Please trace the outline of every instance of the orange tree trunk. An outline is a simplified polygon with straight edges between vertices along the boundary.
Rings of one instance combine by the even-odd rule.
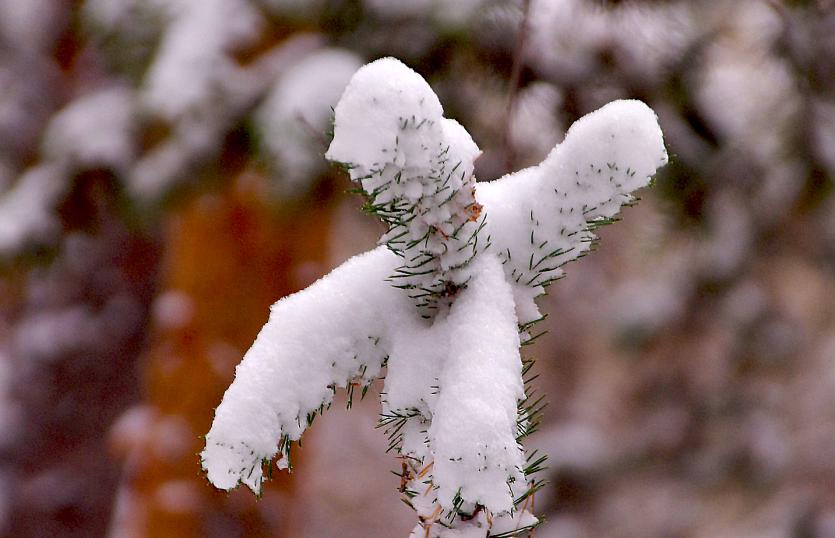
[[[160,295],[156,303],[144,374],[145,404],[129,412],[114,430],[113,444],[127,459],[122,489],[118,498],[113,530],[118,534],[185,538],[189,536],[298,536],[294,531],[294,485],[292,475],[277,472],[259,501],[245,488],[227,494],[208,485],[200,469],[198,454],[203,445],[202,435],[209,430],[214,410],[233,377],[234,368],[267,319],[270,303],[303,287],[320,274],[326,254],[326,244],[332,206],[329,195],[321,192],[305,205],[302,219],[301,206],[278,208],[263,201],[264,178],[245,170],[234,183],[215,193],[199,195],[170,217],[164,228],[164,244]]]

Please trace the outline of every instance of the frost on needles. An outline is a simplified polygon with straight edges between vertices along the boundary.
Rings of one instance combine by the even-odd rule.
[[[563,265],[586,254],[596,239],[594,229],[610,222],[668,159],[654,111],[639,101],[615,101],[578,120],[542,163],[488,183],[475,183],[473,163],[481,151],[458,122],[444,118],[441,103],[423,78],[397,60],[385,57],[357,70],[335,109],[334,137],[325,157],[345,168],[367,198],[366,209],[389,226],[377,248],[351,259],[309,287],[272,305],[269,319],[240,365],[218,409],[201,456],[203,467],[213,485],[227,490],[244,483],[257,493],[275,457],[279,468],[288,468],[291,445],[330,403],[337,389],[348,389],[349,400],[376,378],[385,377],[380,421],[401,461],[401,494],[418,515],[414,537],[472,537],[525,535],[538,521],[529,509],[531,496],[540,485],[533,477],[545,458],[525,454],[521,441],[536,428],[541,399],[535,398],[523,380],[532,362],[521,357],[520,347],[531,340],[530,327],[542,317],[534,299],[563,274]]]

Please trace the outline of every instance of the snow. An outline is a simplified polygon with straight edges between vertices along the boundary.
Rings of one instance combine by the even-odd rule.
[[[521,152],[526,155],[530,154],[539,161],[559,142],[564,132],[564,128],[554,115],[561,105],[563,99],[562,92],[555,86],[546,82],[537,81],[520,90],[513,108],[510,127],[510,139],[517,152]]]
[[[255,0],[259,5],[263,6],[263,8],[276,14],[291,18],[300,18],[311,17],[318,13],[326,2],[323,0]]]
[[[157,413],[150,405],[144,404],[131,407],[125,411],[118,417],[109,430],[109,444],[123,456],[129,454],[132,449],[148,442],[157,419]]]
[[[373,209],[390,228],[381,240],[405,261],[391,277],[397,285],[406,289],[427,318],[433,316],[452,290],[465,284],[469,275],[463,268],[486,243],[478,244],[478,231],[484,223],[480,207],[474,197],[474,161],[480,151],[466,130],[454,120],[443,118],[443,110],[434,92],[420,75],[393,58],[383,58],[361,68],[352,79],[335,110],[334,138],[325,156],[348,167],[351,178],[361,184]]]
[[[364,0],[363,4],[368,9],[376,14],[391,18],[413,17],[421,15],[432,9],[433,0],[414,0],[410,2],[392,2],[389,0]]]
[[[449,26],[459,26],[464,25],[475,17],[479,10],[483,8],[486,0],[412,0],[408,2],[394,2],[390,0],[364,0],[364,7],[379,16],[391,19],[418,18],[427,18]]]
[[[661,267],[656,270],[654,279],[630,280],[614,292],[611,302],[611,317],[617,333],[624,336],[631,335],[654,335],[681,318],[685,307],[684,300],[686,296],[687,271],[675,272],[680,267],[674,267],[672,271],[667,267]]]
[[[517,401],[523,398],[522,365],[519,353],[520,342],[512,292],[497,256],[485,255],[473,263],[473,281],[457,298],[445,323],[450,329],[448,357],[439,379],[439,395],[429,433],[434,449],[434,476],[439,502],[445,508],[450,508],[457,489],[466,501],[476,502],[497,513],[508,512],[513,508],[513,499],[506,485],[509,477],[524,482],[521,470],[524,456],[515,439],[517,435]]]
[[[585,82],[599,66],[604,52],[609,51],[616,55],[616,60],[650,80],[678,60],[696,35],[699,27],[695,16],[691,14],[692,6],[685,2],[672,2],[650,7],[637,2],[623,2],[616,5],[604,6],[582,0],[532,0],[529,13],[530,31],[526,54],[534,68],[566,82]]]
[[[19,167],[26,165],[24,156],[30,153],[33,147],[36,147],[44,125],[53,111],[56,99],[56,68],[42,57],[34,54],[9,55],[4,56],[0,62],[0,157],[19,172]]]
[[[15,336],[16,346],[20,353],[35,360],[48,360],[59,355],[58,351],[75,352],[80,352],[88,349],[95,344],[99,329],[93,314],[88,306],[71,306],[60,310],[39,312],[23,319],[17,328]]]
[[[87,305],[75,305],[53,308],[42,308],[34,310],[18,322],[11,340],[17,353],[34,361],[50,362],[58,359],[67,353],[93,353],[108,349],[114,345],[114,339],[124,334],[131,327],[135,327],[141,320],[141,308],[134,299],[124,293],[115,293],[98,309],[94,309]]]
[[[722,32],[722,38],[711,40],[705,50],[701,68],[698,73],[694,97],[708,124],[720,141],[756,164],[756,173],[736,173],[739,182],[756,180],[758,187],[752,190],[752,205],[758,219],[764,222],[777,219],[783,209],[800,195],[802,182],[797,181],[806,165],[802,160],[794,159],[786,149],[786,134],[805,121],[803,113],[804,106],[792,64],[786,57],[774,54],[774,44],[782,31],[784,23],[779,13],[766,3],[747,0],[730,4],[720,11],[721,19],[714,23]]]
[[[53,207],[64,193],[67,187],[62,166],[55,164],[44,164],[32,168],[25,172],[11,188],[0,196],[0,256],[9,256],[14,254],[26,245],[32,242],[46,241],[59,225],[53,211]]]
[[[739,49],[726,43],[719,43],[710,48],[697,92],[698,103],[707,113],[711,124],[734,145],[761,159],[768,159],[779,152],[783,143],[779,133],[774,128],[775,123],[784,124],[788,122],[799,105],[795,96],[790,66],[770,55],[767,48],[752,51],[748,48]],[[734,114],[727,114],[728,107],[734,110]]]
[[[346,50],[335,48],[330,48],[314,52],[301,60],[280,77],[256,114],[256,122],[263,145],[277,171],[276,179],[283,194],[297,195],[305,192],[311,180],[316,178],[325,168],[320,140],[328,129],[334,107],[352,75],[362,64],[358,56]]]
[[[193,298],[183,291],[179,290],[169,290],[160,294],[154,302],[153,307],[153,318],[157,326],[163,330],[174,330],[185,327],[192,321],[195,311],[195,306]]]
[[[11,185],[14,173],[10,164],[6,161],[0,158],[0,191],[5,191]]]
[[[604,10],[600,7],[581,0],[533,0],[529,8],[529,24],[530,31],[527,52],[534,64],[547,71],[556,71],[569,78],[580,77],[595,64],[594,57],[605,44],[607,37],[611,35],[611,28],[607,27]]]
[[[378,375],[385,356],[382,351],[384,342],[374,345],[388,323],[409,326],[408,319],[395,319],[392,314],[409,311],[404,304],[408,299],[386,283],[385,278],[395,267],[398,258],[382,246],[368,253],[353,258],[303,291],[280,300],[271,309],[270,318],[236,370],[236,378],[217,409],[214,423],[206,438],[206,448],[202,455],[203,465],[211,482],[222,489],[230,489],[242,482],[258,492],[263,479],[260,462],[276,455],[278,440],[284,435],[297,440],[307,425],[307,415],[330,403],[333,393],[329,386],[344,387],[355,377],[371,380]],[[368,354],[358,354],[357,349],[361,343]]]
[[[232,68],[233,62],[227,53],[251,39],[257,33],[262,21],[256,9],[246,0],[160,0],[161,9],[169,20],[157,53],[145,80],[143,96],[145,106],[166,119],[175,120],[185,115],[208,110],[217,92],[221,90],[223,79]]]
[[[79,97],[53,117],[44,135],[42,146],[42,154],[45,159],[55,161],[67,161],[77,166],[86,167],[107,166],[119,171],[125,171],[132,162],[136,152],[134,141],[136,115],[133,92],[128,88],[117,87],[97,91]]]
[[[443,112],[441,105],[433,91],[421,76],[394,58],[383,58],[364,66],[355,73],[340,99],[335,111],[335,129],[334,138],[325,156],[330,161],[350,163],[369,169],[402,156],[402,151],[390,156],[386,155],[396,144],[396,139],[400,131],[400,123],[415,116],[413,122],[430,121],[437,122]]]
[[[96,25],[109,30],[114,28],[120,24],[126,23],[132,12],[138,7],[138,0],[85,0],[82,10],[82,14]]]
[[[481,183],[476,186],[476,196],[487,215],[487,229],[493,248],[503,260],[508,277],[517,283],[534,287],[544,285],[562,276],[564,264],[585,254],[596,239],[590,228],[615,216],[622,205],[634,201],[631,192],[648,184],[656,169],[666,163],[667,157],[656,116],[648,106],[638,101],[623,100],[610,103],[574,123],[563,140],[540,165],[528,168],[489,183]]]
[[[353,258],[307,288],[274,304],[268,321],[236,370],[236,377],[219,406],[201,458],[211,483],[226,490],[243,483],[259,493],[265,465],[278,454],[277,468],[287,468],[289,446],[331,402],[336,388],[366,387],[376,376],[384,375],[381,422],[404,464],[402,492],[421,520],[411,535],[450,538],[514,531],[538,522],[521,499],[531,486],[523,471],[525,456],[518,441],[528,419],[517,408],[524,399],[520,345],[529,335],[521,328],[541,317],[534,299],[563,271],[562,265],[586,253],[595,238],[592,229],[610,221],[668,158],[654,111],[639,101],[615,101],[577,121],[542,163],[490,183],[475,184],[473,161],[481,153],[464,127],[445,117],[436,95],[422,77],[395,59],[383,58],[358,69],[335,108],[334,139],[325,157],[343,165],[365,192],[370,209],[389,227],[374,250]]]
[[[279,75],[312,50],[321,47],[322,38],[314,34],[301,34],[287,39],[246,66],[240,65],[226,53],[243,43],[247,34],[243,30],[246,20],[255,21],[247,17],[248,9],[233,12],[229,26],[223,9],[234,8],[235,2],[218,6],[214,1],[206,4],[205,9],[217,11],[211,20],[204,20],[209,14],[182,23],[201,27],[188,29],[195,33],[198,43],[203,39],[198,30],[205,24],[207,33],[213,36],[209,44],[219,45],[213,50],[194,52],[201,58],[190,58],[191,48],[177,46],[161,47],[157,52],[141,93],[142,112],[169,120],[172,131],[165,141],[152,147],[139,159],[126,178],[128,193],[139,201],[145,203],[156,200],[168,193],[175,184],[194,177],[193,173],[205,160],[218,155],[225,135],[248,118],[250,112],[270,89]],[[190,80],[188,71],[191,67],[202,72],[203,79]],[[222,23],[223,32],[208,28],[216,22]],[[207,62],[205,66],[187,66],[199,60]],[[185,85],[188,89],[184,94],[178,90],[177,85]],[[259,27],[251,26],[255,38]],[[172,25],[179,20],[174,12]]]
[[[69,17],[66,7],[57,2],[50,0],[28,0],[24,2],[17,0],[0,0],[0,40],[7,46],[11,45],[20,50],[47,52],[53,47],[59,38],[64,24]]]
[[[619,59],[642,76],[651,77],[672,66],[687,54],[687,49],[698,36],[700,29],[691,12],[693,8],[691,3],[678,1],[650,7],[644,4],[632,2],[621,3],[615,11],[607,12],[609,18],[607,22],[610,33],[616,35],[618,45],[621,50]]]

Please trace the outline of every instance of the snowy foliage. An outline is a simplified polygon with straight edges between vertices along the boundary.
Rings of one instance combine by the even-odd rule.
[[[29,245],[53,242],[56,231],[61,228],[54,208],[70,187],[67,177],[77,170],[107,167],[116,170],[125,170],[133,160],[136,148],[133,139],[135,127],[132,93],[126,88],[115,87],[83,95],[70,103],[54,115],[44,131],[41,144],[42,163],[25,170],[7,191],[0,193],[0,257],[10,258]]]
[[[460,123],[445,118],[437,96],[418,74],[390,57],[365,65],[354,75],[335,110],[334,138],[325,157],[342,165],[367,197],[366,209],[389,226],[376,249],[354,258],[303,291],[276,302],[266,325],[236,371],[236,378],[218,408],[201,457],[211,483],[226,490],[243,483],[258,492],[276,454],[279,468],[288,467],[290,446],[329,404],[337,388],[366,391],[374,378],[385,377],[380,423],[402,460],[401,492],[420,517],[412,536],[514,536],[524,534],[537,522],[530,509],[530,497],[540,485],[532,477],[544,459],[525,454],[520,441],[535,429],[540,405],[522,379],[532,364],[521,357],[520,346],[530,340],[529,327],[542,317],[533,299],[563,273],[563,265],[587,253],[596,239],[592,230],[610,221],[668,158],[654,112],[638,101],[616,101],[577,121],[542,163],[489,183],[476,184],[472,166],[480,150]]]
[[[255,119],[264,149],[280,183],[280,191],[285,194],[297,194],[306,190],[311,177],[316,177],[323,172],[324,162],[321,158],[322,148],[317,137],[328,129],[332,111],[351,76],[363,64],[358,56],[343,49],[327,48],[310,54],[291,67],[280,77],[256,113]]]
[[[475,197],[474,159],[481,153],[466,131],[457,122],[442,117],[442,109],[437,97],[418,74],[410,70],[403,71],[399,63],[380,61],[375,68],[359,70],[343,95],[336,110],[334,139],[326,155],[328,159],[346,164],[353,180],[359,182],[368,198],[368,209],[380,217],[390,228],[382,241],[405,262],[391,278],[394,284],[407,290],[426,317],[431,317],[444,301],[448,302],[469,279],[467,264],[486,243],[478,244],[480,231],[485,221]]]
[[[26,171],[8,191],[4,192],[0,198],[0,257],[11,257],[28,243],[46,241],[52,236],[58,226],[57,220],[53,213],[53,207],[57,200],[64,192],[66,185],[62,180],[63,170],[59,164],[47,164],[34,167]]]
[[[578,81],[587,76],[600,63],[605,61],[603,52],[613,47],[616,60],[642,76],[652,78],[680,58],[695,33],[690,10],[692,3],[682,2],[670,2],[651,7],[639,2],[622,2],[609,9],[584,0],[532,0],[530,10],[531,33],[528,54],[533,65],[541,71],[559,75],[567,80]]]
[[[262,22],[256,10],[245,0],[164,0],[158,4],[168,20],[156,59],[146,76],[144,91],[145,106],[169,119],[178,119],[187,114],[207,114],[207,108],[216,104],[218,94],[225,90],[224,81],[234,70],[234,65],[227,53],[235,47],[252,39],[256,29]]]

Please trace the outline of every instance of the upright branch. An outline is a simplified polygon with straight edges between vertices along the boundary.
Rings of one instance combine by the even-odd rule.
[[[485,221],[474,195],[474,161],[480,151],[464,128],[455,121],[442,117],[443,111],[436,95],[418,74],[392,58],[374,62],[374,68],[359,70],[343,95],[335,111],[334,139],[325,157],[342,164],[367,198],[366,210],[381,219],[389,229],[381,239],[403,262],[390,277],[392,284],[407,291],[425,318],[432,318],[442,306],[448,307],[457,292],[470,278],[465,267],[486,244],[479,245],[479,232]]]

